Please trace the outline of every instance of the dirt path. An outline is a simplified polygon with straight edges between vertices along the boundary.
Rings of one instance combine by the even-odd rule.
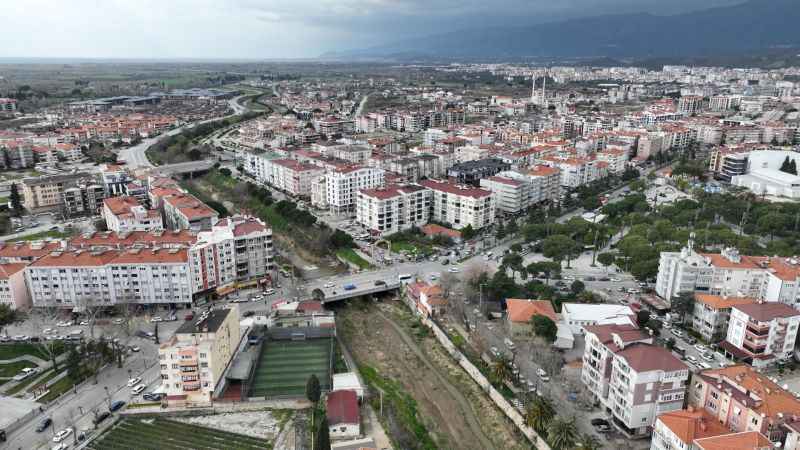
[[[337,313],[337,331],[356,362],[363,367],[376,371],[381,377],[399,385],[403,392],[415,401],[414,414],[427,431],[438,449],[467,449],[484,450],[491,449],[518,450],[526,448],[521,442],[521,437],[486,395],[446,353],[424,327],[419,324],[402,304],[395,302],[377,303],[356,301],[341,306]],[[388,408],[383,418],[386,430],[399,449],[422,448],[407,421],[396,414],[397,408]]]
[[[445,388],[452,397],[457,401],[460,408],[471,429],[480,442],[480,448],[486,449],[495,448],[492,442],[483,433],[481,425],[474,412],[469,402],[437,369],[428,359],[426,355],[422,352],[411,337],[409,337],[403,329],[393,321],[378,310],[376,315],[383,319],[388,325],[392,327],[402,340],[411,350],[426,366],[430,371],[434,373],[438,380]]]

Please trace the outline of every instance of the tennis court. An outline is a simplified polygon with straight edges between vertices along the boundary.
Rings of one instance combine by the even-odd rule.
[[[251,392],[251,397],[304,396],[307,379],[313,374],[318,377],[322,390],[330,390],[331,338],[291,341],[293,340],[271,340],[266,342],[262,348],[260,359],[253,377]]]

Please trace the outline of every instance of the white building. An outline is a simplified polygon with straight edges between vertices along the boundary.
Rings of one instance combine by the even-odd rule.
[[[163,198],[163,207],[166,223],[170,229],[175,230],[187,229],[195,231],[210,230],[214,224],[218,221],[219,215],[216,211],[190,194],[181,193]]]
[[[260,181],[274,187],[295,197],[311,197],[312,182],[318,177],[324,174],[324,169],[320,167],[303,163],[290,159],[275,159],[269,160],[261,159],[263,162],[263,175]]]
[[[356,205],[357,193],[363,189],[372,189],[384,186],[384,170],[370,167],[352,166],[347,167],[337,168],[328,172],[327,171],[325,184],[326,188],[328,206],[334,213],[339,214],[349,213],[355,209]]]
[[[357,393],[353,390],[340,390],[328,392],[326,399],[326,412],[329,429],[330,440],[347,439],[357,438],[361,434],[360,421],[360,414]]]
[[[586,326],[611,324],[622,325],[635,325],[635,315],[631,308],[625,305],[611,304],[590,304],[564,303],[562,306],[562,322],[571,329],[572,334],[583,334]]]
[[[484,189],[462,186],[447,182],[431,180],[423,180],[419,184],[433,192],[431,216],[433,220],[449,224],[453,227],[459,229],[470,226],[475,230],[491,225],[495,222],[495,207],[493,195],[490,191]]]
[[[100,306],[132,303],[139,304],[189,304],[192,300],[192,278],[186,249],[176,248],[165,249],[147,248],[135,248],[126,250],[92,250],[56,251],[40,258],[25,268],[25,275],[34,307],[51,306],[80,311],[85,305]]]
[[[392,185],[385,188],[360,190],[357,197],[356,214],[356,221],[362,225],[375,235],[384,236],[407,230],[416,227],[420,227],[428,223],[430,216],[430,206],[433,192],[418,185],[396,186]]]
[[[163,230],[163,221],[160,212],[156,210],[149,210],[142,205],[136,198],[127,196],[105,198],[103,201],[103,207],[102,214],[105,219],[108,230],[116,232],[149,231]]]
[[[558,203],[561,198],[561,177],[559,168],[542,165],[538,165],[530,168],[526,173],[530,178],[534,186],[532,190],[533,196],[532,201],[534,204],[543,202]]]
[[[756,367],[763,367],[780,359],[791,357],[794,347],[800,321],[800,312],[785,304],[773,302],[761,302],[733,306],[731,310],[726,339],[721,346],[738,358],[752,361],[751,366]]]
[[[166,400],[168,404],[177,406],[210,404],[214,392],[219,383],[226,368],[236,352],[241,337],[238,308],[228,309],[216,309],[203,314],[197,319],[184,322],[171,338],[159,346],[159,359],[162,389],[166,394]]]
[[[497,175],[486,178],[480,179],[480,187],[491,191],[493,196],[496,209],[511,214],[516,214],[525,211],[533,204],[533,200],[538,197],[538,193],[534,193],[534,185],[528,177],[518,172],[508,171],[498,173]]]
[[[28,310],[31,306],[31,298],[25,280],[25,263],[5,263],[0,265],[0,304],[8,305],[11,309],[20,310]]]

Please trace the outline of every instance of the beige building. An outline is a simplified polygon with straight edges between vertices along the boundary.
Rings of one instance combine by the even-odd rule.
[[[11,309],[26,310],[30,308],[31,304],[31,299],[26,285],[24,269],[27,265],[24,263],[8,263],[4,264],[0,264],[0,304],[10,305]]]
[[[430,180],[423,180],[419,184],[433,192],[432,201],[432,211],[431,218],[439,222],[444,222],[459,230],[470,225],[475,231],[491,225],[495,222],[495,202],[491,191],[484,189],[459,185],[449,182]]]
[[[22,193],[25,208],[32,211],[47,209],[57,209],[62,207],[64,202],[63,195],[65,189],[73,187],[82,180],[94,180],[89,174],[83,173],[70,174],[38,177],[24,179],[22,183]]]
[[[213,310],[183,324],[169,340],[159,347],[159,360],[162,385],[162,389],[166,394],[166,401],[172,405],[209,404],[215,390],[238,347],[241,337],[238,308],[222,309]]]

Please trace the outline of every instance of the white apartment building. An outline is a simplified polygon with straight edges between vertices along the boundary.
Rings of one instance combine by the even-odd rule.
[[[651,434],[653,425],[657,416],[662,413],[682,409],[689,376],[689,367],[664,347],[636,343],[614,353],[611,372],[608,404],[614,418],[613,423],[624,433],[630,436],[645,436]]]
[[[687,96],[683,96],[678,99],[677,111],[682,114],[689,115],[698,113],[701,109],[703,101],[703,96],[689,95]]]
[[[189,304],[192,300],[192,278],[186,249],[174,248],[169,249],[143,248],[124,250],[94,250],[56,251],[40,258],[25,268],[25,276],[34,307],[45,306],[67,308],[80,311],[84,305],[112,305],[129,303],[144,304]]]
[[[791,357],[794,347],[800,321],[800,312],[787,304],[772,302],[760,302],[733,306],[731,310],[726,339],[720,346],[735,356],[751,362],[752,367],[762,367],[784,358]]]
[[[262,160],[264,164],[263,171],[263,178],[259,180],[293,196],[298,197],[310,197],[311,193],[313,180],[324,174],[324,169],[315,165],[306,164],[290,159],[280,159]]]
[[[484,178],[480,180],[480,187],[492,192],[496,209],[511,214],[515,214],[520,213],[528,209],[533,203],[533,199],[538,197],[538,193],[534,193],[534,185],[528,177],[518,172],[507,171],[499,173],[495,176]]]
[[[735,248],[724,248],[721,254],[700,254],[694,251],[692,241],[679,252],[661,252],[656,285],[656,294],[668,301],[682,292],[696,292],[735,297],[748,297],[759,298],[763,280],[766,275],[763,264],[763,258],[740,255]]]
[[[545,165],[560,169],[560,186],[568,188],[575,188],[587,184],[600,178],[601,176],[601,171],[598,166],[599,161],[583,158],[563,158],[556,156],[548,156],[541,159],[540,162]]]
[[[692,317],[692,329],[701,335],[706,342],[715,343],[725,339],[727,333],[731,309],[733,306],[757,303],[757,299],[745,297],[725,297],[717,295],[703,294],[697,293],[695,297],[694,307]]]
[[[357,195],[360,190],[365,189],[374,189],[384,186],[384,170],[370,167],[352,166],[347,167],[337,168],[326,173],[326,181],[327,203],[329,208],[337,214],[341,214],[348,213],[355,210]]]
[[[561,197],[561,187],[560,183],[561,177],[559,168],[542,165],[538,165],[530,168],[526,173],[530,178],[535,187],[532,189],[535,196],[532,200],[535,203],[547,202],[558,203]]]
[[[462,186],[447,182],[431,180],[423,180],[419,184],[433,192],[431,217],[433,220],[449,224],[453,227],[458,229],[470,226],[475,230],[491,225],[495,222],[495,204],[492,192],[484,189]]]
[[[198,319],[184,322],[169,340],[159,346],[159,359],[162,389],[166,394],[167,403],[174,406],[203,405],[210,404],[215,390],[222,379],[225,370],[235,354],[241,338],[238,308],[228,309],[215,309],[203,314]]]
[[[581,377],[583,383],[591,393],[596,401],[603,404],[606,408],[610,408],[609,399],[610,376],[614,353],[634,343],[652,343],[654,338],[633,325],[604,324],[606,325],[590,325],[585,327],[585,347]]]
[[[230,286],[234,283],[260,279],[273,276],[274,268],[274,251],[271,230],[259,219],[252,217],[235,216],[219,220],[210,231],[197,233],[197,242],[190,247],[188,256],[192,270],[193,286],[194,293],[205,292]]]
[[[160,212],[156,210],[149,210],[139,202],[136,198],[127,196],[105,198],[103,204],[102,216],[104,217],[108,230],[120,233],[124,232],[143,231],[155,231],[163,229],[163,221]]]
[[[428,223],[430,216],[430,207],[433,193],[429,190],[417,185],[409,185],[405,186],[389,186],[385,188],[359,190],[356,208],[356,221],[361,224],[373,234],[379,236],[385,236],[416,227],[420,227]]]
[[[219,216],[217,212],[190,194],[180,193],[163,198],[163,209],[166,222],[170,229],[175,230],[187,229],[195,231],[210,230],[213,224],[217,223]]]
[[[608,164],[607,168],[609,173],[620,174],[625,171],[628,160],[628,152],[618,149],[607,148],[607,149],[600,151],[595,154],[597,161],[604,162]]]

